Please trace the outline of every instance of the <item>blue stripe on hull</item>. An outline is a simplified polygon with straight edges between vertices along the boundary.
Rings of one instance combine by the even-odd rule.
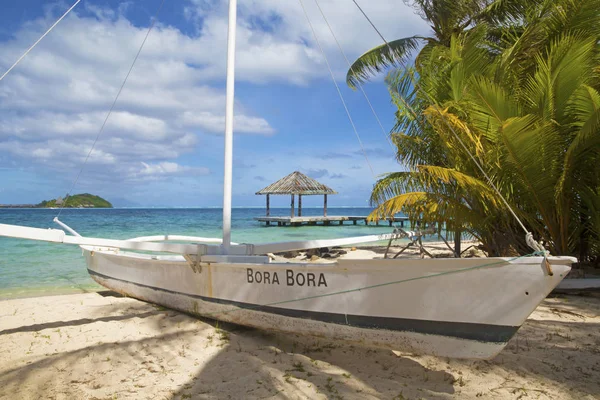
[[[89,274],[105,279],[111,279],[138,286],[173,294],[186,296],[208,302],[233,306],[244,309],[260,311],[288,317],[307,319],[335,324],[347,325],[359,328],[399,331],[438,335],[490,343],[506,343],[515,334],[519,327],[487,324],[425,320],[345,314],[283,308],[270,306],[262,306],[254,304],[184,293],[162,288],[146,285],[104,275],[88,269]]]

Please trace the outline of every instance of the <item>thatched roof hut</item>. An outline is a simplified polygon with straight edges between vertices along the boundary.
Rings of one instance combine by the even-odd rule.
[[[337,194],[337,192],[325,185],[305,175],[298,171],[294,172],[255,193],[258,195],[267,195],[266,200],[267,208],[266,215],[270,216],[270,195],[291,195],[291,217],[294,217],[294,200],[296,194],[299,199],[298,212],[298,216],[302,216],[302,195],[324,195],[324,216],[327,216],[327,195],[332,194]]]

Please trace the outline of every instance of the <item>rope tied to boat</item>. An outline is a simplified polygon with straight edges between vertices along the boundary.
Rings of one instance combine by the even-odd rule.
[[[547,258],[550,256],[550,252],[546,249],[544,247],[541,243],[535,240],[531,232],[527,232],[526,237],[526,241],[527,245],[533,249],[538,253],[543,254],[544,260],[544,264],[547,271],[550,276],[553,276],[553,272],[550,264]]]

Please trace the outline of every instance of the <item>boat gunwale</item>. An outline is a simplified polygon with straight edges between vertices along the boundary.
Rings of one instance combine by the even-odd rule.
[[[263,267],[299,267],[306,268],[310,267],[321,268],[334,266],[339,267],[343,267],[362,262],[370,262],[369,268],[381,266],[372,264],[409,263],[431,263],[440,264],[449,261],[469,260],[469,262],[475,262],[475,260],[487,261],[490,265],[482,265],[481,268],[507,265],[502,262],[510,264],[541,264],[546,259],[552,264],[559,265],[569,265],[578,261],[575,257],[565,256],[550,256],[546,258],[541,256],[522,256],[517,258],[513,257],[458,258],[445,257],[443,258],[401,258],[396,259],[368,258],[336,259],[335,261],[318,263],[302,262],[269,262],[265,263],[237,262],[233,261],[217,262],[213,261],[207,262],[200,260],[200,264],[211,265],[243,266],[252,265]],[[92,253],[99,253],[105,255],[117,257],[125,257],[148,261],[166,262],[179,264],[188,262],[183,255],[154,255],[146,253],[140,253],[128,251],[113,251],[118,249],[114,248],[98,247],[83,245],[79,247]]]

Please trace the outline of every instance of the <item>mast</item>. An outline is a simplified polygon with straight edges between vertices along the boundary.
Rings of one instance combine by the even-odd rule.
[[[236,29],[237,0],[229,0],[228,44],[227,49],[227,70],[226,93],[225,132],[223,194],[223,242],[222,246],[225,254],[228,254],[231,243],[231,219],[232,175],[232,158],[233,136],[234,87],[235,81],[235,51]]]

